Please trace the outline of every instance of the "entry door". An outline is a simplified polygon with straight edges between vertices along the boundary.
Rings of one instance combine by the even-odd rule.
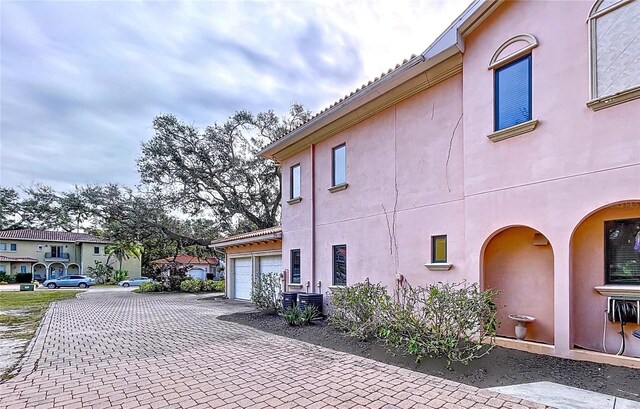
[[[249,300],[251,295],[252,279],[252,260],[250,256],[245,258],[238,258],[234,259],[234,289],[235,287],[234,296],[238,299]]]

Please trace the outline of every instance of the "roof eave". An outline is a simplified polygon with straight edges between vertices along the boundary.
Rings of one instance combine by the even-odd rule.
[[[207,247],[211,248],[224,248],[237,245],[257,243],[265,241],[278,240],[282,239],[282,232],[278,232],[265,235],[244,238],[236,239],[231,240],[212,243]]]
[[[444,61],[456,53],[464,53],[465,49],[464,37],[474,29],[494,10],[505,0],[475,0],[460,15],[421,55],[415,57],[406,64],[350,97],[328,109],[297,129],[269,145],[259,152],[259,156],[277,161],[277,154],[286,147],[301,140],[352,111],[360,107],[418,74]]]

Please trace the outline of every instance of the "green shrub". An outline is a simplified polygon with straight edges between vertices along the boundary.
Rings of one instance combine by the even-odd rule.
[[[202,291],[207,292],[224,292],[225,288],[225,281],[223,280],[204,280],[203,282]]]
[[[467,363],[488,353],[492,347],[498,324],[496,320],[497,309],[494,300],[497,292],[492,290],[480,291],[477,284],[455,283],[450,284],[438,283],[420,287],[402,286],[397,295],[397,301],[393,302],[391,308],[381,310],[383,326],[379,331],[379,336],[390,345],[416,357],[418,362],[425,356],[441,356],[446,358],[449,365],[453,362]]]
[[[115,270],[112,275],[111,280],[112,282],[117,284],[117,283],[126,279],[128,275],[128,271],[126,270]]]
[[[382,318],[386,315],[381,313],[383,310],[387,310],[391,307],[392,299],[388,294],[386,288],[380,284],[358,283],[351,286],[334,290],[331,294],[329,300],[329,316],[328,320],[329,324],[338,329],[345,332],[350,336],[356,337],[360,339],[365,339],[376,336],[383,325]]]
[[[17,273],[15,277],[15,282],[18,283],[31,283],[32,278],[32,274],[30,273]]]
[[[299,308],[295,307],[289,307],[282,312],[283,319],[288,325],[293,326],[299,326],[304,323],[303,318],[303,313]]]
[[[304,310],[301,311],[301,315],[302,323],[305,325],[311,325],[315,319],[320,317],[320,313],[318,309],[315,305],[307,305]]]
[[[141,284],[138,290],[135,291],[143,293],[150,292],[163,292],[168,291],[167,287],[164,283],[160,282],[151,282],[149,283],[145,283]]]
[[[10,283],[14,282],[15,278],[15,277],[12,276],[5,272],[0,272],[0,281],[3,282]]]
[[[251,295],[251,300],[256,307],[261,310],[270,312],[274,314],[278,313],[282,307],[282,296],[280,288],[280,274],[273,272],[272,273],[258,274],[252,288]]]
[[[203,282],[202,280],[194,279],[187,279],[183,281],[182,281],[180,285],[180,291],[185,292],[193,293],[197,293],[202,292],[203,286]]]

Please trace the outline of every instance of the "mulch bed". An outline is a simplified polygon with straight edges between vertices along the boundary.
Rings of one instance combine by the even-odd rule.
[[[640,370],[588,362],[571,360],[535,354],[499,347],[495,347],[489,354],[466,365],[454,364],[448,370],[445,359],[426,358],[420,363],[416,363],[414,358],[391,352],[379,340],[363,341],[346,336],[327,325],[326,321],[320,321],[311,326],[291,327],[284,323],[281,317],[255,312],[250,313],[237,313],[219,317],[219,319],[249,326],[266,332],[307,342],[335,350],[352,354],[431,375],[483,388],[543,381],[548,381],[633,400],[640,401]]]

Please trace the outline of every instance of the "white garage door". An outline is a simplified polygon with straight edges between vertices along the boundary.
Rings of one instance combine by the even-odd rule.
[[[259,258],[259,270],[261,274],[273,272],[277,273],[281,273],[281,256],[264,256]]]
[[[246,300],[249,300],[251,295],[252,277],[252,261],[250,257],[245,258],[238,258],[234,259],[234,271],[235,281],[234,285],[235,291],[235,298]]]

